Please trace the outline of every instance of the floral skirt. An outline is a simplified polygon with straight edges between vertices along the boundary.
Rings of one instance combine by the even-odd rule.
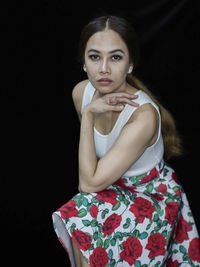
[[[175,173],[172,168],[167,165],[162,161],[155,168],[148,172],[141,175],[130,177],[121,177],[117,182],[101,192],[95,193],[79,193],[53,213],[53,221],[55,230],[59,240],[68,253],[70,258],[71,266],[75,267],[73,252],[71,244],[71,238],[79,248],[88,264],[93,267],[122,267],[130,266],[145,267],[149,266],[153,267],[158,266],[174,267],[183,266],[200,266],[200,242],[194,220],[185,194],[181,186],[178,182]]]

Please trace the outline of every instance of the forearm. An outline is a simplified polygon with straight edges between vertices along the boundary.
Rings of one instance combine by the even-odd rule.
[[[88,109],[90,108],[86,108],[83,114],[81,122],[80,136],[79,149],[79,190],[81,190],[82,191],[85,186],[85,185],[89,185],[94,176],[96,170],[97,164],[97,160],[94,141],[94,117],[93,113]]]

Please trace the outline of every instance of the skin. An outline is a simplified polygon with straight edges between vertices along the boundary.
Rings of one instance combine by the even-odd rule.
[[[123,128],[118,138],[115,143],[105,156],[98,160],[96,154],[94,140],[94,127],[103,134],[108,134],[112,129],[120,113],[126,104],[137,106],[133,100],[137,98],[136,93],[137,89],[127,84],[126,79],[128,71],[134,67],[133,62],[130,61],[128,49],[125,43],[117,33],[111,30],[107,30],[94,34],[88,41],[85,52],[85,61],[84,68],[87,73],[89,80],[96,89],[92,102],[85,108],[81,118],[81,108],[83,93],[88,80],[81,82],[74,87],[72,96],[76,110],[81,121],[79,151],[79,191],[89,193],[98,192],[104,190],[110,185],[116,182],[142,154],[148,146],[150,146],[156,141],[158,132],[158,114],[151,104],[146,104],[139,107],[132,115],[128,122]],[[75,256],[76,266],[89,266],[85,261],[80,251],[72,240]],[[107,85],[102,85],[97,81],[102,78],[108,78],[113,81]]]

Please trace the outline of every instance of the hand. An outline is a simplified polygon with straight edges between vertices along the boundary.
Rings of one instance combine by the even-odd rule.
[[[89,104],[87,108],[93,113],[104,113],[108,111],[114,111],[118,112],[122,111],[125,105],[128,104],[132,106],[137,107],[140,105],[136,103],[131,100],[138,98],[138,95],[125,93],[112,93],[104,96],[93,101]]]

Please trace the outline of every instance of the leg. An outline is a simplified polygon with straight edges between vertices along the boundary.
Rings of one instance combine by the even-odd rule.
[[[79,249],[75,243],[74,243],[72,239],[72,244],[74,255],[76,267],[90,267],[90,265],[88,265]]]

